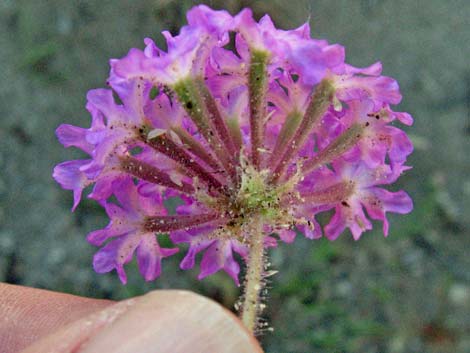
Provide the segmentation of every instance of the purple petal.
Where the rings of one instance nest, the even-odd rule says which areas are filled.
[[[251,9],[245,7],[240,13],[235,16],[235,21],[236,27],[240,34],[247,43],[252,47],[263,50],[264,46],[261,34],[259,30],[258,25],[254,19]],[[240,51],[236,50],[240,53],[241,55]]]
[[[337,207],[335,213],[328,224],[326,225],[324,229],[326,237],[330,240],[336,240],[346,227],[346,223],[344,218],[341,212],[341,208]]]
[[[87,236],[87,240],[90,244],[98,246],[102,245],[105,241],[111,237],[118,235],[112,227],[112,223],[111,223],[105,228],[101,229],[90,232]],[[118,234],[121,235],[123,234]]]
[[[140,272],[146,281],[151,281],[157,278],[161,273],[161,262],[164,257],[170,256],[178,252],[179,248],[166,249],[168,248],[160,248],[160,247],[154,234],[146,234],[142,235],[142,239],[137,249],[137,257],[138,265]]]
[[[291,243],[294,241],[296,236],[296,232],[292,230],[288,229],[281,229],[276,232],[278,233],[281,240],[286,243]]]
[[[273,248],[277,247],[278,243],[277,239],[271,236],[265,236],[263,240],[264,245],[263,243],[264,248]]]
[[[156,46],[155,42],[150,38],[144,38],[144,43],[146,46],[144,53],[148,58],[155,58],[164,55],[164,52]]]
[[[389,151],[390,160],[391,160],[393,164],[403,164],[406,160],[407,156],[411,154],[413,150],[413,145],[411,141],[404,131],[394,127],[388,126],[386,130],[391,138],[391,145]]]
[[[246,261],[248,257],[249,251],[249,249],[247,245],[235,240],[232,240],[232,244],[231,244],[233,251],[235,251],[237,253]]]
[[[133,48],[128,53],[124,58],[112,61],[112,69],[114,74],[119,77],[125,79],[142,78],[151,82],[158,76],[159,71],[156,67],[156,58],[150,58],[145,55],[142,50]]]
[[[89,91],[87,95],[87,99],[88,103],[92,105],[97,109],[102,112],[107,119],[108,123],[119,119],[119,116],[121,112],[115,102],[113,95],[112,90],[108,89],[94,89]]]
[[[351,206],[355,209],[351,212],[352,214],[348,220],[348,226],[353,236],[354,240],[359,240],[359,239],[363,232],[367,231],[372,229],[372,225],[368,219],[367,219],[365,214],[361,206]]]
[[[133,254],[140,241],[139,233],[131,233],[130,234],[123,236],[118,239],[112,241],[102,248],[94,255],[93,266],[97,273],[106,273],[116,269],[119,277],[122,283],[126,285],[127,279],[123,266],[132,260]]]
[[[365,68],[357,68],[347,64],[344,65],[344,73],[349,74],[360,74],[370,76],[378,76],[381,74],[382,70],[382,66],[381,62],[377,62]]]
[[[350,76],[352,77],[339,76],[336,86],[337,86],[337,97],[341,100],[347,101],[371,99],[374,103],[376,109],[380,109],[384,103],[389,104],[398,104],[401,100],[402,97],[399,91],[398,83],[392,78],[384,76],[375,77],[371,76],[367,77],[359,76]]]
[[[98,201],[102,201],[105,200],[112,195],[115,188],[122,180],[129,177],[123,173],[119,172],[110,171],[109,173],[101,174],[99,178],[96,182],[92,192],[88,197]]]
[[[294,33],[300,37],[298,38],[309,39],[311,34],[310,24],[307,22],[290,32]]]
[[[393,112],[392,114],[402,123],[405,125],[410,126],[413,124],[413,118],[409,113],[403,112]]]
[[[369,215],[372,219],[381,220],[384,222],[383,227],[384,236],[388,236],[389,224],[386,216],[386,212],[390,212],[404,214],[411,212],[413,208],[413,202],[407,193],[403,191],[391,192],[381,188],[371,188],[370,191],[372,195],[363,202]]]
[[[309,42],[304,45],[293,48],[289,58],[294,68],[300,74],[302,82],[308,85],[317,84],[324,76],[328,68],[332,68],[343,63],[345,55],[344,51],[344,47],[337,45],[333,45],[321,48],[317,43]]]
[[[101,246],[105,241],[111,237],[116,237],[127,234],[132,231],[136,231],[136,226],[130,223],[128,218],[129,214],[125,210],[114,204],[110,203],[105,203],[106,212],[110,218],[110,222],[106,228],[93,231],[87,236],[87,241],[92,244],[97,246]]]
[[[114,191],[113,193],[116,197],[122,207],[127,210],[138,210],[140,205],[139,204],[140,199],[137,190],[137,188],[133,181],[131,177],[127,177],[114,185]]]
[[[89,154],[91,154],[93,150],[93,145],[87,142],[86,137],[87,129],[67,124],[61,124],[56,130],[56,135],[59,141],[64,147],[68,147],[72,146],[80,149]]]
[[[302,234],[304,234],[305,237],[309,239],[318,239],[322,237],[322,230],[320,224],[312,217],[310,217],[310,222],[313,224],[310,226],[304,224],[302,225],[298,225],[297,227]]]
[[[55,167],[53,173],[53,177],[61,186],[63,188],[67,190],[73,190],[74,197],[74,201],[72,211],[74,211],[80,202],[83,189],[90,185],[92,181],[88,179],[84,173],[80,169],[81,167],[90,163],[90,160],[75,160],[71,161],[67,161],[60,164]]]
[[[188,232],[183,230],[184,231],[175,231],[170,234],[171,239],[175,244],[182,243],[189,243],[189,248],[185,256],[180,264],[180,268],[184,270],[190,269],[194,267],[197,254],[205,249],[211,245],[215,240],[209,240],[202,235],[193,235]]]
[[[201,271],[198,277],[200,280],[217,272],[222,269],[230,275],[239,287],[239,282],[238,275],[240,270],[239,265],[233,258],[231,245],[229,240],[217,240],[210,246],[204,254],[201,263]]]
[[[187,14],[188,25],[195,26],[205,28],[207,32],[216,34],[218,38],[222,41],[222,45],[227,43],[228,39],[228,31],[232,30],[235,24],[232,16],[228,12],[224,10],[218,11],[212,9],[205,5],[200,5],[192,8]]]
[[[335,240],[343,231],[347,227],[349,228],[355,240],[358,240],[364,231],[372,229],[372,225],[365,215],[361,204],[357,201],[349,200],[347,205],[340,205],[336,207],[336,211],[329,224],[325,226],[325,234],[329,240]]]
[[[140,79],[135,79],[133,80],[123,80],[115,81],[111,80],[110,84],[114,91],[116,92],[123,104],[123,110],[122,112],[118,110],[118,114],[123,114],[120,118],[121,123],[129,122],[131,124],[139,126],[143,124],[144,109],[144,105],[148,103],[149,99],[149,93],[153,85]]]
[[[177,104],[173,104],[168,96],[164,93],[160,93],[152,102],[145,107],[145,115],[152,123],[152,128],[165,129],[170,129],[174,126],[180,126],[185,115],[185,113],[181,106]]]
[[[371,168],[377,168],[385,162],[385,158],[387,153],[387,145],[378,142],[374,135],[374,137],[369,139],[365,138],[360,144],[361,148],[351,150],[351,152],[355,152],[357,153],[350,154],[348,159],[353,161],[363,159],[361,160]]]

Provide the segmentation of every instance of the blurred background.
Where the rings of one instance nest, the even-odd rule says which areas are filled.
[[[405,188],[414,198],[415,208],[411,215],[393,217],[390,237],[384,239],[380,229],[364,234],[359,242],[354,242],[348,231],[333,243],[325,239],[312,242],[301,237],[293,244],[271,251],[273,267],[281,272],[272,278],[266,317],[275,331],[260,337],[266,352],[399,353],[470,352],[470,45],[470,3],[465,0],[329,0],[271,1],[216,0],[204,2],[217,8],[224,7],[234,13],[247,6],[252,7],[257,17],[267,12],[281,28],[294,28],[306,21],[311,23],[313,36],[346,45],[348,63],[362,67],[381,59],[385,74],[398,79],[404,98],[397,110],[410,112],[415,117],[415,125],[406,129],[415,143],[415,152],[408,161],[414,168],[402,177],[395,189]],[[158,288],[185,288],[209,296],[231,309],[240,292],[228,276],[221,274],[200,282],[195,279],[198,269],[184,272],[177,267],[178,259],[165,260],[162,278],[152,283],[145,283],[134,265],[128,266],[130,283],[123,287],[115,274],[99,275],[92,272],[91,261],[95,249],[85,241],[86,233],[108,224],[104,212],[95,202],[85,199],[75,213],[71,214],[72,193],[61,189],[51,178],[52,167],[61,161],[81,157],[78,152],[64,149],[55,139],[54,130],[61,122],[88,127],[91,120],[85,108],[85,94],[91,88],[104,87],[108,72],[108,59],[124,56],[130,47],[143,47],[143,37],[150,36],[162,44],[161,30],[168,29],[175,33],[183,23],[186,10],[198,2],[162,0],[80,1],[59,0],[27,1],[1,0],[0,8],[0,281],[49,289],[98,298],[124,299]]]

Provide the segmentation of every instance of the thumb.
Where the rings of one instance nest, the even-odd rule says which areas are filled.
[[[218,304],[206,298],[187,291],[162,290],[111,305],[91,315],[71,323],[27,348],[23,353],[68,353],[72,352],[89,353],[107,352],[124,353],[167,353],[205,353],[209,352],[232,353],[254,353],[262,351],[255,338],[246,330],[235,316]]]

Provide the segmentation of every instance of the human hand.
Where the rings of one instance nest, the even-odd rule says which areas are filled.
[[[116,353],[167,353],[226,353],[263,352],[255,338],[248,333],[237,318],[218,304],[206,298],[187,291],[169,290],[154,291],[142,296],[116,303],[112,301],[85,298],[43,290],[4,284],[0,284],[0,352],[5,353],[95,353],[111,352]]]

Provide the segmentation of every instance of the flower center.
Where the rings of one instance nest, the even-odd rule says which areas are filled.
[[[278,187],[272,185],[268,182],[270,173],[270,170],[264,170],[258,171],[251,165],[247,165],[243,167],[241,179],[241,183],[235,200],[235,204],[241,214],[245,216],[260,216],[268,220],[274,220],[280,216],[280,203],[282,194]]]

